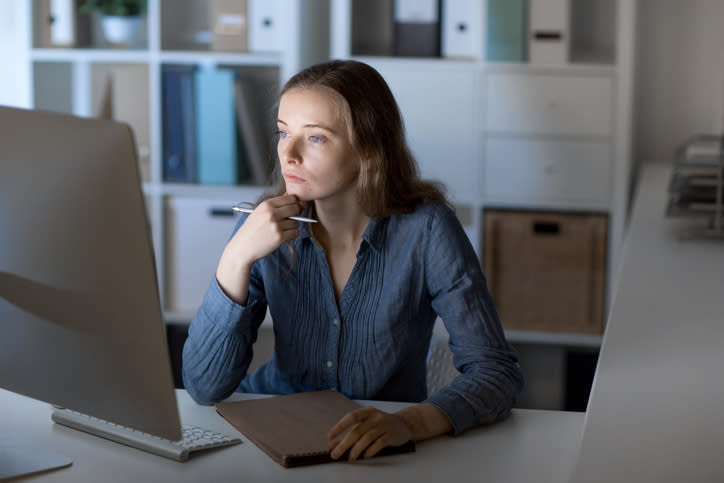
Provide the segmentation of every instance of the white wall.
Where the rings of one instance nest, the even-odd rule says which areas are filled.
[[[639,14],[636,89],[634,156],[637,163],[649,160],[671,160],[676,147],[690,136],[699,133],[721,133],[724,129],[724,0],[639,0]]]
[[[0,105],[8,105],[20,107],[30,107],[30,85],[31,79],[28,53],[30,42],[30,32],[28,20],[28,13],[31,1],[26,0],[0,0],[0,6],[2,13],[0,17],[0,65],[2,65],[2,74],[0,74]]]

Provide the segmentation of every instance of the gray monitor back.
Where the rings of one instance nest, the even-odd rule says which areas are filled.
[[[165,336],[153,258],[132,133],[126,124],[0,106],[0,387],[41,400],[174,440],[180,439],[180,424]]]

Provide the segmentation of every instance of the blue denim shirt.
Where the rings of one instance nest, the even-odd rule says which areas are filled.
[[[190,327],[183,353],[183,373],[185,388],[198,403],[209,404],[226,398],[235,390],[258,393],[281,394],[334,388],[352,398],[433,403],[449,417],[456,434],[476,425],[492,422],[506,417],[522,387],[522,376],[514,350],[507,344],[477,257],[454,212],[443,203],[431,202],[410,213],[371,221],[364,234],[351,275],[337,303],[325,253],[303,223],[298,237],[291,242],[296,253],[292,270],[288,271],[293,258],[285,245],[253,265],[247,305],[242,306],[229,299],[214,279]],[[454,362],[461,374],[448,386],[429,396],[426,389],[426,359],[435,317],[441,317],[449,333]],[[268,307],[273,321],[275,341],[274,356],[254,373],[246,375],[258,329]],[[245,221],[244,215],[235,230]]]

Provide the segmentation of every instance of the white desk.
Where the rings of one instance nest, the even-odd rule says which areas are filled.
[[[499,424],[470,431],[459,437],[444,436],[418,444],[416,453],[382,457],[355,463],[335,463],[287,469],[280,466],[242,436],[242,444],[194,456],[187,462],[181,463],[127,447],[53,423],[50,418],[51,408],[46,404],[0,389],[0,407],[4,409],[0,422],[0,436],[12,436],[14,443],[48,449],[65,455],[75,460],[71,467],[28,478],[27,481],[80,482],[227,482],[274,482],[281,481],[304,482],[451,482],[458,483],[483,481],[487,483],[544,482],[559,483],[567,479],[573,466],[581,435],[582,413],[527,410],[516,410],[508,420]],[[186,424],[195,424],[219,431],[234,433],[234,429],[210,407],[197,406],[184,391],[177,391],[182,421]],[[378,408],[391,410],[401,407],[400,403],[377,403]]]
[[[600,482],[724,482],[724,375],[724,241],[680,241],[679,233],[690,221],[664,218],[666,191],[670,170],[669,163],[644,167],[626,244],[621,272],[602,346],[592,393],[585,419],[583,414],[549,411],[515,410],[509,419],[494,426],[478,428],[456,438],[444,436],[418,444],[418,452],[353,463],[336,463],[285,470],[249,442],[201,454],[182,464],[51,423],[49,405],[0,390],[0,437],[11,437],[15,443],[45,448],[72,457],[74,466],[28,479],[58,482],[234,481],[381,482],[557,482],[593,483]],[[235,430],[210,407],[197,406],[183,390],[178,392],[182,422],[231,433]],[[402,406],[391,403],[378,403],[380,409],[393,410]]]
[[[664,216],[671,163],[644,165],[624,251],[621,273],[603,343],[587,413],[580,456],[571,482],[723,482],[724,475],[724,241],[681,241],[679,235],[692,220],[669,219]]]

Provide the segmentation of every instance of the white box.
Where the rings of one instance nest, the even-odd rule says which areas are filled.
[[[77,12],[74,0],[51,0],[50,5],[50,16],[52,20],[50,28],[50,41],[52,45],[57,46],[73,47],[76,43],[76,18]]]
[[[192,316],[196,313],[215,274],[219,258],[232,233],[238,218],[230,208],[238,201],[215,199],[179,198],[173,197],[165,199],[166,253],[166,291],[165,310]]]
[[[569,22],[570,10],[569,0],[530,0],[529,39],[529,63],[539,65],[564,65],[568,63],[569,54],[570,34]]]
[[[441,48],[443,57],[454,58],[465,58],[482,59],[484,50],[484,21],[485,13],[484,2],[477,0],[443,0],[442,7],[442,29]]]
[[[394,5],[394,16],[395,22],[410,23],[438,23],[438,4],[437,0],[395,0]]]
[[[254,52],[278,52],[282,51],[282,36],[281,13],[282,3],[278,0],[248,0],[248,19],[249,51]]]

